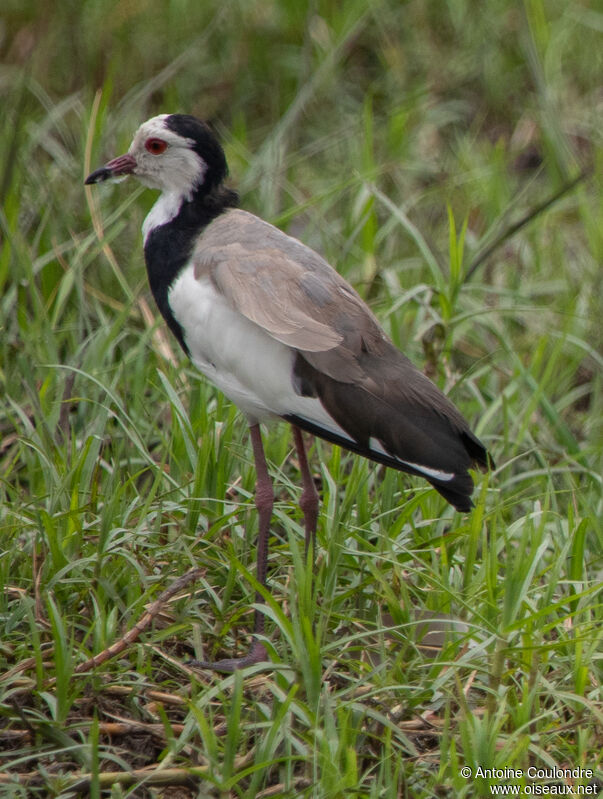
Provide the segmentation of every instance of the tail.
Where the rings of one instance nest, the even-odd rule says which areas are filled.
[[[476,467],[485,471],[494,465],[484,446],[472,432],[466,421],[450,400],[401,353],[391,344],[384,357],[367,359],[363,365],[366,378],[361,384],[339,382],[315,369],[299,354],[294,368],[299,383],[304,386],[304,394],[316,396],[332,419],[347,435],[343,436],[313,420],[291,415],[284,418],[304,430],[386,466],[424,478],[457,510],[465,512],[472,508],[473,481],[468,469]]]

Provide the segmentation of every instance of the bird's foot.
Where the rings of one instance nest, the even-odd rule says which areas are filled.
[[[239,658],[231,658],[214,661],[200,661],[194,660],[186,662],[190,668],[214,670],[218,672],[231,673],[239,669],[249,666],[268,661],[268,654],[266,649],[263,644],[255,640],[246,655]]]

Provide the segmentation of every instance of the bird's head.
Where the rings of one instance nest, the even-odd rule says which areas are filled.
[[[85,181],[86,185],[111,180],[119,180],[131,175],[137,177],[144,185],[168,193],[175,193],[187,199],[200,190],[204,194],[222,183],[227,173],[226,159],[221,146],[207,124],[190,115],[178,114],[163,114],[152,118],[142,124],[136,133],[127,153],[112,160],[89,175]]]

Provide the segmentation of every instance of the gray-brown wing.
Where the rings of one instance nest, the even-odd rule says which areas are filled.
[[[248,213],[234,209],[218,217],[204,232],[195,254],[197,278],[209,277],[232,307],[299,353],[293,362],[296,387],[307,396],[318,397],[329,414],[350,437],[342,437],[304,417],[286,416],[292,423],[386,465],[426,477],[449,502],[462,511],[470,509],[473,484],[468,468],[474,463],[486,468],[489,456],[456,408],[386,337],[373,315],[352,288],[314,251]]]
[[[364,351],[378,352],[387,339],[375,318],[357,294],[326,261],[311,249],[260,219],[244,211],[232,210],[218,217],[204,232],[195,251],[196,277],[207,275],[232,307],[286,345],[300,351],[316,369],[338,381],[351,382],[362,380],[363,372],[357,360]]]

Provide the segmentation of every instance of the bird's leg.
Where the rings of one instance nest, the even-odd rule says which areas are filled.
[[[256,472],[255,502],[258,513],[259,525],[259,532],[257,546],[257,570],[256,577],[259,584],[265,587],[267,586],[267,568],[270,525],[274,501],[274,490],[269,474],[263,446],[259,424],[253,424],[250,429]],[[264,613],[258,608],[255,612],[254,627],[254,634],[259,635],[264,635],[265,619]],[[256,604],[264,603],[264,599],[261,593],[256,591]]]
[[[311,543],[314,552],[316,543],[316,533],[319,505],[319,498],[309,466],[302,431],[297,426],[293,425],[293,430],[294,438],[303,484],[303,489],[299,503],[304,516],[305,536],[305,550],[307,558]]]
[[[274,500],[274,493],[264,452],[259,424],[255,424],[250,426],[250,433],[257,476],[256,480],[255,501],[259,519],[259,531],[257,547],[257,580],[262,586],[266,587],[268,548],[270,525]],[[254,638],[247,654],[239,658],[226,659],[213,662],[201,661],[189,661],[191,667],[210,669],[228,673],[247,666],[262,662],[268,659],[265,647],[257,637],[264,635],[265,625],[265,617],[262,609],[256,607],[254,619]],[[256,604],[264,604],[264,598],[258,590],[256,596]]]

